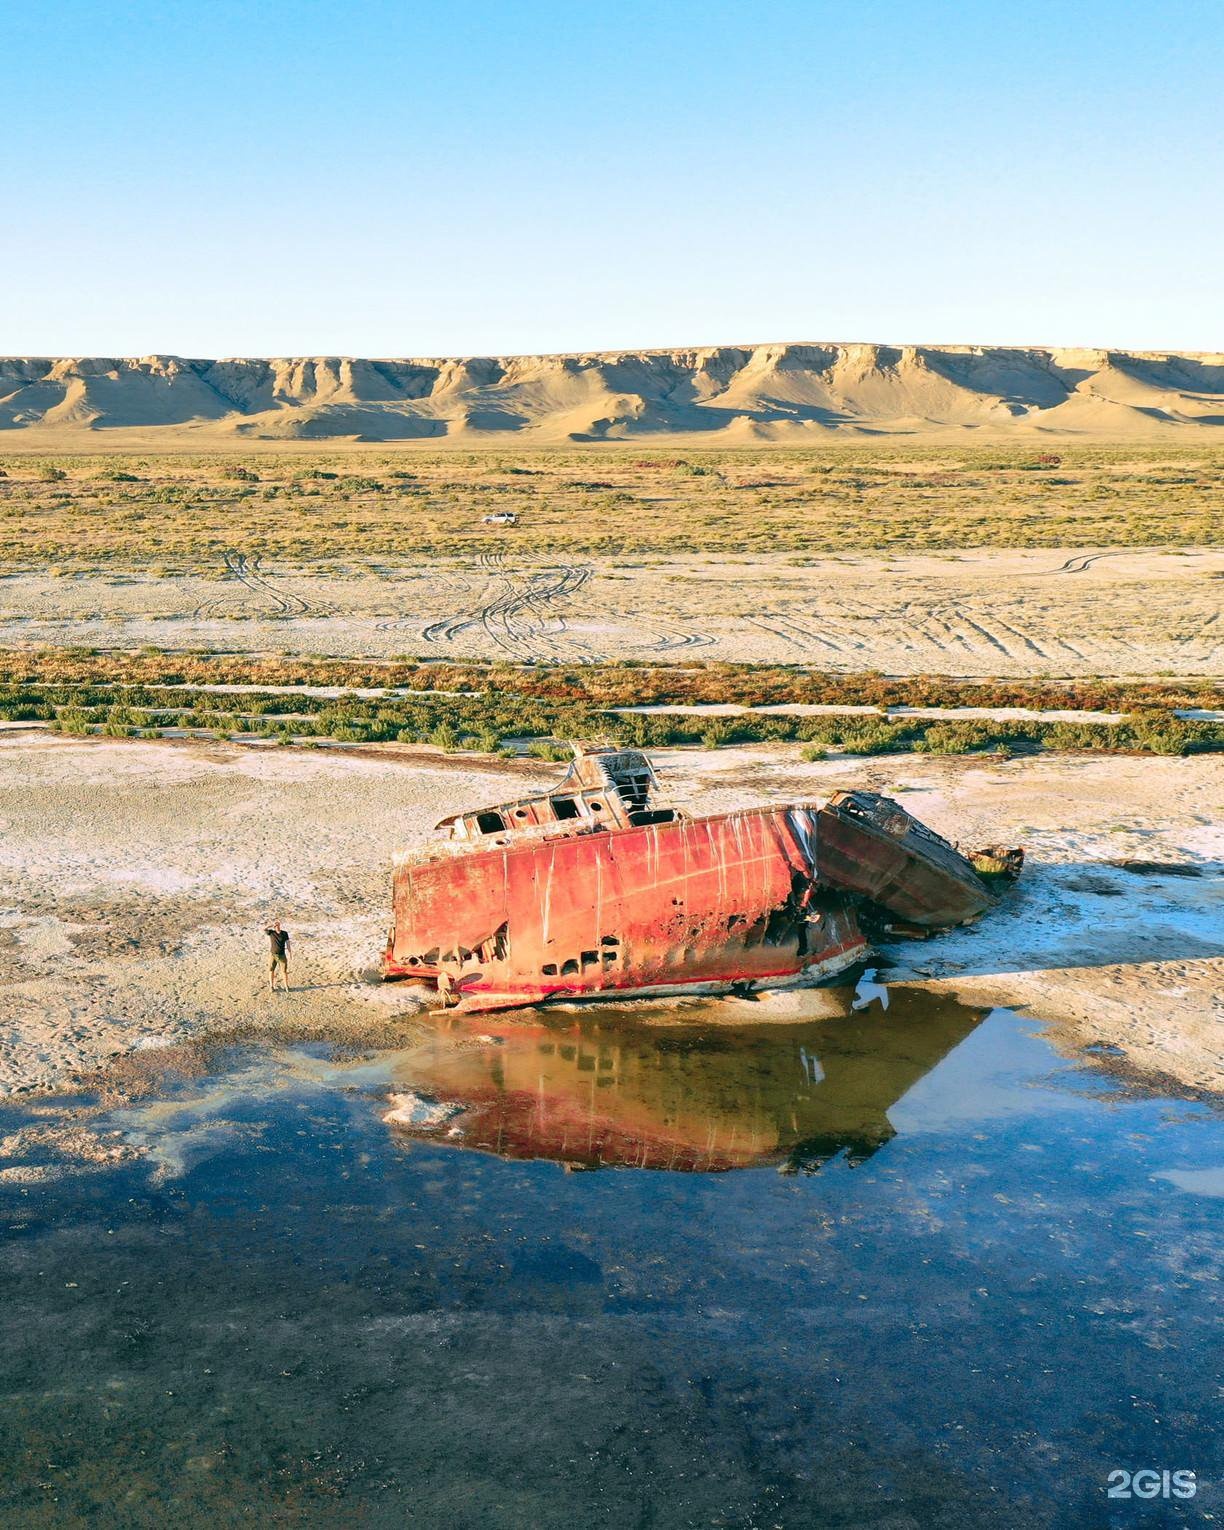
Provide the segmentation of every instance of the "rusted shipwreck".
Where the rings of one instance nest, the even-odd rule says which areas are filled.
[[[622,999],[782,988],[829,978],[860,960],[869,949],[864,927],[919,934],[968,922],[992,907],[996,893],[970,860],[887,797],[862,791],[838,792],[827,803],[774,806],[697,816],[659,801],[657,779],[645,754],[633,749],[580,749],[561,784],[541,795],[447,817],[436,827],[447,836],[426,852],[398,854],[394,869],[394,921],[381,967],[385,979],[413,979],[436,988],[444,1003],[469,1012],[540,1004],[551,1000]],[[991,850],[989,864],[1009,876],[1019,870],[1019,852]]]

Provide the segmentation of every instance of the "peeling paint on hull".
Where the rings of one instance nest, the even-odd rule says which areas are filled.
[[[395,887],[395,928],[383,967],[387,976],[428,977],[448,972],[454,996],[465,1011],[565,999],[731,991],[738,987],[783,985],[812,972],[829,974],[856,961],[867,947],[850,908],[816,906],[810,863],[787,809],[765,809],[643,827],[587,833],[398,866]]]

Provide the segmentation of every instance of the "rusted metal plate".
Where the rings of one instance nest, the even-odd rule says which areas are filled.
[[[825,884],[867,899],[898,918],[928,930],[959,925],[982,914],[994,901],[990,890],[963,855],[889,799],[870,792],[838,792],[817,814],[818,874]]]
[[[448,972],[466,1007],[535,1002],[542,998],[776,982],[795,977],[811,965],[852,959],[865,945],[849,909],[813,910],[811,868],[785,809],[765,809],[525,844],[399,868],[396,885],[396,926],[386,968],[402,976]],[[505,955],[496,956],[499,930]]]

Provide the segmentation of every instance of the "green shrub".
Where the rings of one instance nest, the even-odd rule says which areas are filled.
[[[848,724],[834,724],[834,741],[847,753],[866,755],[897,752],[904,752],[909,748],[916,732],[910,724],[853,722]]]
[[[913,745],[915,751],[947,755],[981,751],[992,748],[1010,746],[1018,742],[1034,741],[1033,731],[1020,726],[973,720],[928,723]]]
[[[57,712],[53,724],[56,731],[78,735],[86,735],[91,731],[88,712],[81,708],[66,707]]]

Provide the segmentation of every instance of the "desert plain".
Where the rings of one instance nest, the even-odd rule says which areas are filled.
[[[639,727],[672,797],[698,811],[817,797],[852,784],[888,792],[953,840],[1023,844],[1029,867],[1002,908],[974,928],[881,951],[882,977],[1024,1010],[1066,1049],[1135,1080],[1203,1097],[1223,1090],[1220,721],[1223,451],[1201,432],[1183,441],[863,442],[711,450],[686,444],[442,449],[435,443],[151,441],[102,451],[98,432],[46,439],[18,429],[0,452],[0,629],[6,719],[0,729],[0,1090],[28,1092],[116,1074],[144,1052],[252,1030],[371,1041],[412,1028],[425,1000],[373,976],[389,919],[390,853],[425,840],[444,814],[546,786],[575,727]],[[294,933],[293,992],[268,995],[263,925],[278,916]],[[514,728],[519,695],[536,702],[561,697]],[[750,1007],[753,1021],[790,1009],[766,998]],[[658,1024],[676,1023],[684,1008],[659,1006]]]

